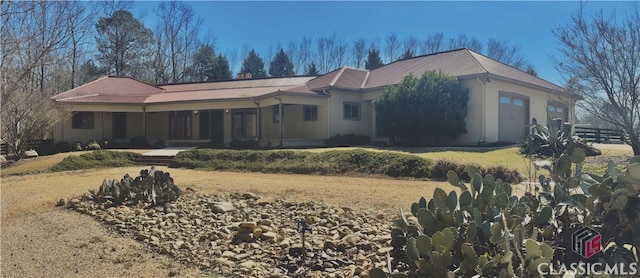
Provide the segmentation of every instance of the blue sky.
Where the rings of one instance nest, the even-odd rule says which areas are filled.
[[[580,3],[575,1],[565,2],[544,1],[530,2],[485,2],[481,1],[457,2],[380,2],[358,1],[344,2],[332,1],[316,2],[306,1],[294,2],[290,1],[278,2],[265,1],[250,2],[188,1],[196,13],[204,19],[203,33],[210,31],[216,38],[215,50],[224,54],[235,48],[242,55],[244,47],[255,48],[264,58],[269,48],[305,37],[315,38],[335,33],[341,40],[352,41],[360,37],[382,40],[393,32],[402,40],[410,35],[422,39],[440,31],[447,37],[454,37],[461,33],[485,41],[490,38],[505,40],[520,46],[522,55],[534,66],[540,77],[561,85],[565,82],[554,68],[551,56],[559,57],[557,42],[551,31],[554,27],[566,25]],[[153,29],[155,19],[152,10],[157,7],[158,2],[136,2],[134,14],[143,16],[146,26]],[[587,2],[587,14],[600,9],[607,11],[616,10],[620,15],[631,2]],[[239,57],[239,65],[244,57]]]

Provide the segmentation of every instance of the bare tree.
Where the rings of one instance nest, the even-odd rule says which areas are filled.
[[[316,40],[316,46],[318,66],[320,73],[325,73],[329,71],[343,66],[346,60],[346,54],[348,47],[348,45],[337,37],[335,33],[330,36],[322,36]]]
[[[2,35],[0,69],[0,88],[2,141],[6,143],[14,156],[19,159],[27,148],[30,141],[44,139],[49,135],[50,127],[64,115],[64,110],[50,102],[50,93],[44,83],[48,80],[42,76],[48,73],[48,67],[55,59],[51,55],[63,50],[71,36],[69,21],[70,17],[76,16],[72,11],[68,2],[27,1],[21,2],[1,2],[0,9],[0,17],[2,21],[0,28],[0,35]]]
[[[496,38],[490,38],[487,42],[487,50],[486,55],[493,59],[520,69],[526,69],[527,63],[525,59],[519,54],[520,48],[518,45],[510,45],[508,41],[495,39]]]
[[[440,32],[432,35],[431,35],[424,40],[423,41],[420,47],[420,54],[429,54],[441,51],[444,49],[444,34]]]
[[[357,68],[361,68],[361,66],[364,66],[363,62],[367,54],[367,41],[366,39],[361,37],[357,39],[353,42],[351,50],[352,56],[353,62],[352,60],[353,65]]]
[[[160,20],[156,28],[156,56],[155,60],[156,68],[156,81],[164,83],[175,83],[183,81],[185,77],[185,70],[189,65],[189,61],[198,44],[198,37],[203,20],[197,16],[192,8],[188,5],[182,2],[174,1],[168,2],[161,2],[158,7],[156,13]]]
[[[636,3],[632,3],[625,13],[625,17],[619,18],[614,11],[607,14],[602,10],[589,17],[584,15],[584,5],[580,7],[572,17],[570,23],[565,26],[558,26],[552,31],[559,42],[562,58],[556,58],[557,69],[569,78],[566,87],[581,95],[585,99],[578,103],[581,108],[610,124],[624,131],[628,136],[625,142],[632,147],[634,155],[640,155],[640,15],[640,6]]]
[[[411,35],[405,39],[403,43],[404,47],[404,53],[402,57],[403,58],[407,58],[415,56],[417,54],[418,46],[418,40],[415,36]]]
[[[483,43],[478,39],[474,37],[469,37],[465,34],[460,34],[455,38],[449,38],[448,42],[449,46],[450,49],[465,48],[481,53],[483,48]]]
[[[394,61],[400,56],[399,51],[400,51],[401,43],[396,34],[394,33],[393,33],[386,37],[385,42],[384,53],[386,56],[388,64],[389,63]]]
[[[226,57],[228,58],[231,74],[232,72],[232,76],[236,71],[237,65],[238,67],[239,59],[238,50],[235,48],[228,51]]]
[[[293,64],[297,74],[304,74],[307,62],[310,58],[311,39],[305,36],[299,42],[292,40],[288,42],[286,48],[286,52],[290,59]]]

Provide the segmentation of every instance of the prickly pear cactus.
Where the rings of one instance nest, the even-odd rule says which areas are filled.
[[[172,178],[168,172],[158,171],[153,166],[150,170],[145,169],[141,170],[140,176],[133,178],[127,174],[119,181],[115,180],[104,180],[97,192],[90,190],[86,193],[87,198],[91,199],[99,203],[103,203],[111,206],[115,206],[131,204],[141,204],[145,203],[152,206],[161,205],[174,201],[180,196],[181,191],[175,184]]]

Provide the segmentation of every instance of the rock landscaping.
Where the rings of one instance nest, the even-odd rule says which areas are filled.
[[[158,252],[169,256],[187,265],[194,265],[205,271],[219,274],[223,277],[368,277],[370,269],[386,267],[388,259],[391,223],[384,215],[366,211],[353,210],[346,207],[340,208],[312,202],[291,202],[271,197],[264,197],[251,193],[242,193],[207,195],[187,189],[177,200],[164,206],[151,207],[144,205],[110,207],[108,203],[99,204],[85,198],[73,198],[59,203],[80,212],[94,217],[111,229],[123,235],[143,242]],[[303,227],[302,219],[310,230],[304,233],[305,241],[303,246],[301,231]]]

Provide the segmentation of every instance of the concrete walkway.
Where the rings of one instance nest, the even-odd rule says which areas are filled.
[[[147,152],[142,154],[142,156],[176,156],[179,152],[192,150],[197,148],[195,147],[169,147],[161,149],[160,149]]]

